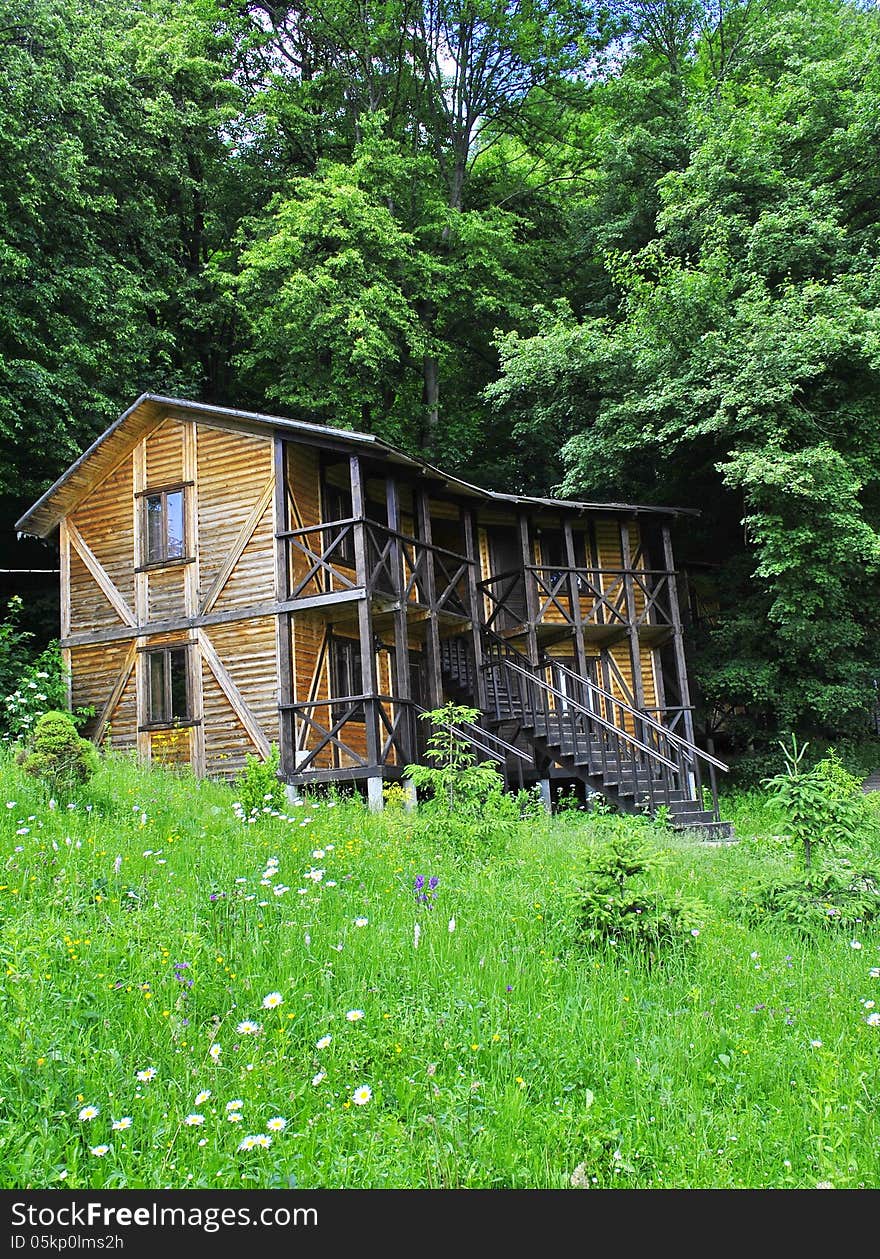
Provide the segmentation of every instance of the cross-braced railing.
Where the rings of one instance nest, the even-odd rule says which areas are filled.
[[[281,532],[276,535],[287,546],[288,598],[294,600],[335,592],[365,590],[370,594],[387,596],[465,618],[469,617],[468,569],[475,561],[445,548],[400,532],[376,521],[354,517]],[[356,532],[363,529],[365,572],[360,575],[357,568]],[[402,562],[398,567],[398,553]]]
[[[416,721],[417,715],[428,711],[414,701],[397,699],[391,696],[362,694],[315,699],[281,706],[281,716],[285,729],[282,746],[293,751],[290,762],[282,767],[289,780],[296,780],[301,774],[316,782],[320,776],[362,778],[377,774],[386,777],[401,776],[406,765],[424,760],[427,735],[423,724]],[[494,733],[470,722],[442,723],[471,746],[479,759],[490,759],[502,764],[509,757],[531,760],[528,755]],[[370,722],[376,734],[377,757],[373,760],[368,753],[371,742],[367,732]]]
[[[530,564],[522,568],[498,573],[479,583],[488,607],[484,622],[486,629],[497,631],[511,628],[526,621],[532,592],[535,624],[552,623],[576,626],[608,626],[624,631],[630,625],[672,626],[670,572],[635,567],[630,569],[588,568]]]

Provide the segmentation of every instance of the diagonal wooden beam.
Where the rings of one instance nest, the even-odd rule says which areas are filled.
[[[273,497],[274,489],[274,477],[270,477],[247,519],[244,523],[231,549],[202,602],[199,614],[204,615],[213,607],[257,528]]]
[[[114,683],[110,693],[100,714],[94,731],[91,737],[95,745],[99,745],[110,722],[113,714],[122,696],[134,668],[137,658],[137,640],[133,640],[130,645],[125,657],[122,667]]]
[[[244,700],[240,692],[219,657],[213,645],[203,629],[197,629],[197,639],[202,657],[208,665],[215,678],[252,742],[266,760],[271,754],[270,745],[256,717]]]
[[[75,525],[68,517],[67,526],[68,536],[71,544],[104,594],[124,623],[134,627],[138,623],[128,604],[84,539]]]

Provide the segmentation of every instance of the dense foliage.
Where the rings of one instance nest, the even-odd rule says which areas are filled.
[[[706,712],[724,720],[736,749],[769,747],[781,729],[855,738],[864,733],[880,666],[876,613],[880,562],[880,441],[875,415],[878,384],[880,13],[862,0],[618,0],[594,9],[582,0],[380,0],[369,5],[333,0],[321,6],[222,0],[0,0],[0,285],[0,497],[9,522],[143,388],[364,427],[483,483],[538,492],[681,503],[704,510],[700,525],[677,543],[700,595],[697,670]]]

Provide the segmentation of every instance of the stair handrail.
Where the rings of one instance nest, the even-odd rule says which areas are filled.
[[[590,679],[584,678],[554,658],[545,656],[544,659],[546,663],[599,693],[603,697],[617,705],[624,711],[660,733],[672,743],[688,753],[695,754],[723,772],[729,772],[729,766],[688,740],[667,728],[641,710],[635,708]]]
[[[580,704],[535,674],[531,668],[526,669],[510,660],[502,659],[503,665],[526,677],[549,694],[561,699],[568,708],[584,714],[601,727],[623,740],[673,771],[680,772],[680,766],[667,758],[663,754],[629,734],[627,731],[604,718],[585,705]],[[484,667],[491,668],[492,664],[490,660]]]

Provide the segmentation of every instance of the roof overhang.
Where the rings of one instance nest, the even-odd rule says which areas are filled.
[[[417,474],[443,485],[452,493],[511,507],[634,515],[642,514],[666,516],[700,515],[693,509],[610,502],[597,503],[500,493],[475,486],[415,458],[372,435],[309,422],[145,393],[94,441],[68,469],[15,524],[16,531],[45,539],[94,487],[107,477],[141,438],[168,417],[180,416],[197,422],[229,424],[254,433],[270,431],[320,444],[325,437],[328,447],[342,447],[411,469]]]

